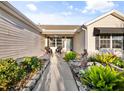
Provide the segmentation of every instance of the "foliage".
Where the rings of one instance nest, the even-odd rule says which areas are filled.
[[[93,55],[89,57],[88,58],[88,62],[96,62],[97,60],[96,61],[96,57],[97,56]]]
[[[10,88],[10,86],[16,84],[19,79],[18,74],[20,70],[19,66],[17,65],[16,61],[11,58],[7,59],[1,59],[0,62],[0,90],[5,90]]]
[[[27,73],[29,73],[33,70],[36,70],[40,68],[42,64],[41,65],[40,59],[39,59],[36,57],[24,57],[24,59],[22,63],[24,68],[25,69]]]
[[[82,84],[84,84],[91,88],[92,89],[105,91],[110,90],[124,90],[124,72],[118,72],[116,71],[112,68],[108,66],[105,67],[101,66],[92,66],[88,69],[87,69],[83,72],[81,72],[81,77],[82,75],[81,80]]]
[[[112,63],[117,57],[116,56],[110,53],[104,53],[100,54],[96,54],[96,61],[102,63],[107,63],[105,64]]]
[[[68,61],[73,60],[76,58],[76,53],[72,51],[68,52],[65,54],[64,60],[68,62]]]
[[[36,57],[25,57],[24,60],[20,66],[17,64],[16,60],[12,59],[13,58],[4,59],[0,59],[0,90],[9,90],[13,87],[30,72],[34,71],[34,70],[36,71],[37,70],[42,66],[41,61],[41,60]]]
[[[113,63],[113,64],[122,68],[124,67],[124,62],[121,58],[114,55],[110,53],[101,53],[103,54],[98,54],[90,56],[88,59],[88,61],[97,62],[109,64],[107,63]]]
[[[124,66],[124,62],[121,58],[117,57],[112,63],[117,66],[121,67],[122,69]]]
[[[97,54],[89,57],[88,60],[89,61],[95,62],[106,63],[106,64],[111,63],[117,58],[116,56],[110,53],[104,53],[100,54]]]

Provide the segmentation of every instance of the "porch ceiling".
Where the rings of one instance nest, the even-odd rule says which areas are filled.
[[[60,36],[64,36],[73,37],[74,33],[75,35],[76,30],[43,30],[43,33],[41,33],[47,36],[57,36],[55,35]]]
[[[75,35],[73,34],[44,34],[45,37],[73,37]]]

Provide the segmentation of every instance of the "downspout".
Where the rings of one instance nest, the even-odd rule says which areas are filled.
[[[82,25],[81,28],[82,31],[83,29],[84,33],[84,49],[88,49],[86,47],[86,32],[84,31],[87,31],[87,27],[84,25]]]

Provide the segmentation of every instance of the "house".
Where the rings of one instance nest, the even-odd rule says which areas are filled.
[[[64,50],[67,51],[72,49],[77,52],[80,53],[84,50],[82,49],[87,49],[89,53],[93,53],[97,51],[97,50],[106,49],[111,49],[118,52],[123,52],[124,46],[124,14],[123,14],[116,10],[113,10],[109,12],[87,23],[82,25],[83,26],[75,25],[39,25],[39,26],[43,31],[43,33],[42,33],[45,37],[45,46],[49,46],[54,49],[58,46],[63,46]]]
[[[75,25],[39,25],[43,31],[43,35],[44,34],[46,38],[45,39],[45,46],[49,46],[55,49],[58,46],[63,46],[64,50],[67,51],[71,49],[72,49],[78,53],[80,53],[84,50],[82,49],[87,49],[89,53],[93,53],[99,51],[97,50],[105,49],[109,49],[117,52],[123,54],[124,44],[124,14],[123,14],[116,10],[113,10],[109,12],[87,23],[82,25],[83,26]]]
[[[43,50],[45,46],[49,46],[50,47],[55,51],[55,50],[58,46],[62,46],[64,52],[71,50],[78,52],[76,53],[80,53],[84,50],[82,49],[87,49],[89,53],[93,54],[91,53],[97,52],[100,50],[106,49],[109,50],[109,49],[117,52],[123,54],[124,46],[124,14],[123,14],[116,10],[113,10],[81,26],[82,25],[37,25],[35,24],[20,12],[10,4],[7,2],[0,2],[0,58],[3,57],[15,57],[15,58],[19,57],[28,56],[38,56],[41,54],[41,50]]]
[[[113,10],[109,12],[91,21],[87,23],[82,25],[78,31],[77,29],[77,34],[75,35],[83,35],[79,37],[76,36],[77,40],[79,39],[78,44],[78,46],[76,42],[74,43],[76,46],[75,50],[79,52],[80,52],[81,48],[83,48],[87,49],[89,53],[93,53],[97,51],[97,50],[106,49],[110,49],[116,52],[123,54],[124,46],[124,14],[123,14],[116,10]]]
[[[78,25],[38,25],[39,28],[42,29],[42,35],[44,35],[44,42],[42,46],[45,46],[43,47],[47,46],[51,47],[54,52],[55,50],[58,46],[62,46],[63,47],[63,51],[65,52],[70,50],[74,48],[73,47],[74,38],[73,38],[77,29],[81,26]]]
[[[20,12],[10,4],[7,2],[2,2],[1,0],[0,5],[0,58],[5,58],[10,57],[17,58],[25,56],[40,56],[41,52],[42,52],[41,49],[42,48],[41,43],[41,38],[42,38],[41,34],[42,30],[39,29],[36,25]]]

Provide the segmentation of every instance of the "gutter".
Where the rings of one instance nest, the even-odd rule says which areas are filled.
[[[78,33],[82,31],[82,30],[85,31],[87,30],[87,27],[84,25],[83,25],[79,27],[75,33]]]

